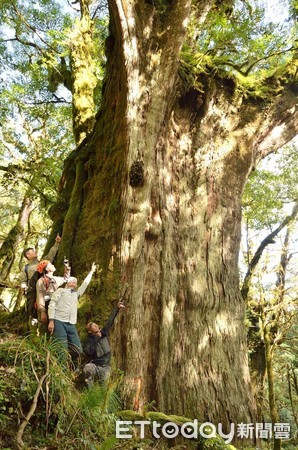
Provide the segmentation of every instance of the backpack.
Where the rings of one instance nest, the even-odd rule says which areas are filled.
[[[35,271],[30,280],[28,284],[27,293],[26,291],[27,305],[27,309],[28,315],[34,317],[32,318],[37,318],[37,313],[36,292],[36,284],[39,278],[40,278],[44,275],[36,271]],[[27,274],[26,267],[25,269],[25,270]]]

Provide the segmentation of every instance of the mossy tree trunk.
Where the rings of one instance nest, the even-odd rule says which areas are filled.
[[[244,320],[245,304],[239,291],[238,264],[241,218],[241,195],[248,176],[255,164],[294,135],[293,94],[285,90],[283,95],[267,104],[239,95],[232,80],[217,77],[201,78],[205,93],[192,89],[186,90],[179,76],[179,55],[190,11],[190,0],[182,0],[161,4],[160,8],[145,2],[115,0],[109,2],[111,18],[110,33],[107,43],[107,75],[103,91],[103,101],[94,131],[84,149],[72,156],[69,175],[65,170],[59,201],[52,212],[55,219],[53,235],[60,226],[63,232],[59,258],[68,253],[75,274],[82,278],[94,259],[103,271],[93,281],[89,289],[90,303],[84,319],[104,317],[127,283],[127,309],[116,329],[114,348],[117,366],[125,371],[127,400],[140,409],[149,401],[155,400],[160,410],[225,424],[242,421],[251,422],[255,417],[255,406],[250,388]],[[63,228],[65,210],[64,190],[74,185]],[[211,7],[213,2],[200,1],[202,12]],[[68,227],[72,223],[71,235]]]
[[[78,144],[92,131],[95,121],[95,114],[94,91],[97,83],[95,61],[95,50],[94,27],[94,23],[91,17],[89,8],[90,4],[89,0],[79,0],[81,16],[76,22],[70,35],[70,40],[69,44],[70,48],[71,82],[73,117],[73,130],[76,143]]]
[[[15,259],[15,254],[19,244],[24,238],[25,229],[27,227],[30,215],[33,209],[33,205],[31,199],[25,196],[22,203],[18,216],[17,220],[15,224],[8,234],[6,238],[3,242],[0,249],[0,260],[1,264],[0,273],[0,278],[3,280],[7,279],[14,261]]]
[[[67,75],[64,80],[64,84],[72,94],[72,113],[73,133],[77,148],[67,158],[64,163],[64,168],[58,189],[59,203],[50,208],[50,215],[54,222],[52,233],[52,239],[48,241],[45,252],[49,251],[54,242],[54,236],[62,230],[64,223],[65,229],[64,241],[60,251],[60,263],[62,259],[62,249],[65,253],[65,256],[69,256],[77,225],[77,221],[82,203],[82,189],[85,178],[84,164],[85,158],[84,146],[88,140],[94,127],[96,108],[94,97],[97,83],[95,54],[96,48],[94,35],[95,31],[94,20],[90,17],[90,0],[79,0],[81,17],[75,21],[73,28],[70,33],[69,42],[70,71],[66,71]],[[70,202],[75,208],[69,208]]]
[[[275,346],[273,340],[273,334],[271,331],[271,322],[263,313],[262,316],[263,331],[263,335],[265,350],[266,366],[268,389],[269,405],[270,417],[273,424],[280,423],[279,414],[277,409],[275,391],[275,383],[274,366],[273,362]],[[273,450],[281,450],[281,439],[274,439],[274,443]]]

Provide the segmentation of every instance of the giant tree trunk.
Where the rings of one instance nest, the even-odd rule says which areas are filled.
[[[120,1],[110,1],[111,25],[107,46],[108,58],[107,77],[103,93],[103,102],[94,133],[84,151],[77,153],[69,166],[74,185],[65,219],[59,257],[70,255],[74,273],[81,276],[95,259],[103,271],[92,283],[89,293],[92,300],[88,318],[105,315],[112,302],[116,300],[124,285],[128,283],[126,311],[117,330],[114,346],[116,365],[125,371],[128,403],[133,396],[135,385],[142,386],[136,407],[141,408],[147,402],[156,400],[158,409],[216,423],[253,422],[255,417],[255,406],[250,388],[244,319],[245,305],[240,295],[237,263],[240,239],[241,211],[241,195],[250,170],[263,157],[293,135],[293,119],[285,99],[276,114],[277,104],[265,105],[236,94],[232,82],[219,77],[200,79],[205,93],[185,88],[178,74],[180,48],[183,41],[190,9],[190,0],[182,0],[161,4],[162,12],[148,2]],[[52,211],[56,225],[63,216],[64,194],[62,189],[61,200]],[[213,2],[199,1],[198,14],[204,14]],[[274,131],[277,124],[281,125],[278,140]],[[64,185],[69,189],[65,172]]]

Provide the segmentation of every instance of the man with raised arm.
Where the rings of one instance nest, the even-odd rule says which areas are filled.
[[[40,261],[37,256],[37,251],[32,247],[27,247],[23,252],[24,257],[27,259],[27,262],[18,278],[19,283],[20,283],[22,288],[27,289],[29,281],[34,273],[37,269],[37,266]],[[51,262],[53,262],[59,247],[61,241],[61,237],[58,233],[55,239],[55,243],[50,249],[48,254],[43,256],[41,260],[48,260]]]
[[[48,310],[49,323],[48,328],[49,332],[54,335],[55,338],[60,341],[64,348],[70,351],[75,366],[79,355],[82,351],[82,347],[78,333],[76,328],[77,318],[78,301],[85,291],[91,280],[92,276],[96,269],[95,263],[93,262],[90,272],[77,290],[77,278],[73,277],[69,278],[65,288],[58,288],[52,295]]]
[[[27,262],[18,278],[18,281],[26,296],[26,302],[27,316],[29,321],[31,321],[31,318],[36,318],[36,310],[34,306],[35,300],[36,299],[35,286],[33,287],[34,291],[32,293],[32,289],[29,285],[31,279],[33,275],[37,270],[37,267],[40,261],[38,259],[36,250],[32,247],[24,249],[23,254],[27,261]],[[53,262],[59,247],[61,240],[61,238],[58,233],[55,239],[55,244],[51,248],[48,254],[44,255],[42,259],[47,260]]]
[[[101,383],[106,382],[110,374],[111,366],[111,351],[109,339],[109,334],[119,310],[125,308],[124,303],[120,300],[116,307],[112,310],[108,319],[103,327],[101,329],[95,322],[89,322],[86,327],[88,334],[87,342],[84,347],[84,353],[90,357],[90,361],[83,367],[83,371],[87,385],[91,387],[93,381],[97,379]]]

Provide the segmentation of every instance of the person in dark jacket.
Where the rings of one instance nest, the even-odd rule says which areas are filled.
[[[99,328],[97,324],[93,322],[89,322],[86,327],[88,333],[88,337],[84,349],[85,354],[90,357],[90,361],[83,368],[83,372],[87,385],[91,386],[94,380],[98,379],[101,384],[105,383],[109,376],[111,368],[110,364],[111,360],[111,351],[109,339],[109,334],[119,310],[125,308],[124,304],[120,301],[117,306],[112,310],[108,319],[103,328]]]

